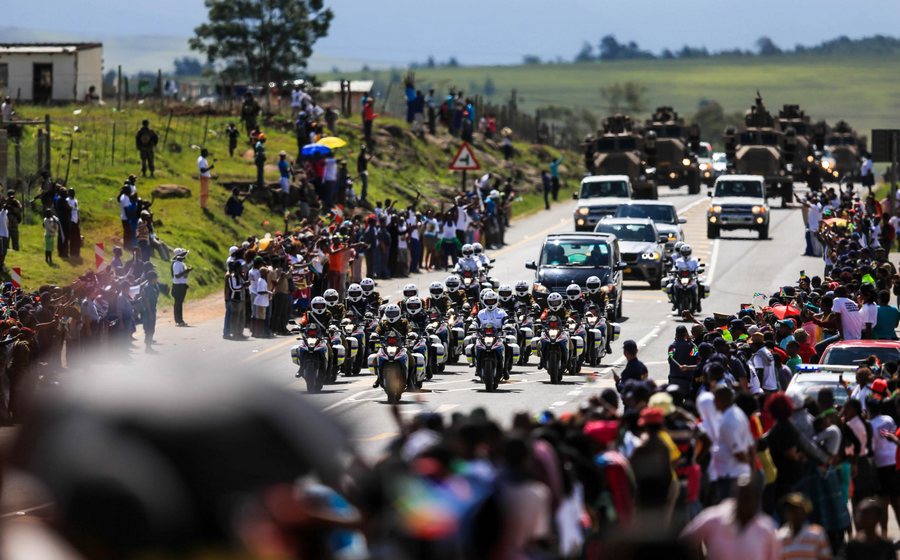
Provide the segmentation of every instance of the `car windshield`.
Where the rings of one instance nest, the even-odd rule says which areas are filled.
[[[835,347],[833,346],[828,348],[821,361],[822,364],[851,366],[859,364],[863,362],[870,356],[875,355],[881,363],[900,361],[900,349],[893,347],[876,347],[854,346],[847,346]]]
[[[717,182],[715,193],[715,197],[746,197],[763,198],[762,182],[757,181],[745,181],[730,180]]]
[[[626,181],[589,181],[582,184],[581,194],[580,198],[612,197],[629,198],[628,190]]]
[[[798,394],[802,395],[805,399],[807,397],[817,398],[818,392],[822,389],[828,389],[832,391],[837,405],[843,405],[849,396],[846,389],[836,381],[832,383],[825,381],[804,380],[796,378],[790,384],[787,392],[789,395]]]
[[[616,217],[641,218],[648,218],[656,223],[675,224],[677,221],[677,215],[674,207],[666,204],[653,205],[647,204],[625,204],[618,207],[616,213]]]
[[[610,262],[610,247],[608,243],[587,240],[583,241],[556,240],[545,243],[539,265],[561,266],[608,267]]]
[[[614,234],[621,241],[655,242],[657,237],[653,227],[647,224],[623,224],[601,223],[595,228],[597,232]]]

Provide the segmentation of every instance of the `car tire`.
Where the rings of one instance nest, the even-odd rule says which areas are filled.
[[[719,238],[720,234],[720,228],[716,226],[712,225],[707,225],[707,239],[715,239]]]
[[[761,240],[765,240],[769,238],[769,228],[768,224],[759,229],[758,232],[758,238]]]
[[[662,275],[661,275],[656,278],[649,281],[650,288],[654,290],[658,290],[661,289],[662,283]]]

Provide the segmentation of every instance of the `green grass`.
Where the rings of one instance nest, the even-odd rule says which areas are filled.
[[[131,172],[137,175],[139,196],[149,200],[152,188],[161,184],[180,184],[192,189],[193,198],[158,200],[153,205],[157,234],[171,246],[191,249],[190,262],[194,267],[192,298],[219,290],[223,264],[228,248],[235,240],[283,229],[283,216],[259,205],[247,203],[244,216],[237,223],[225,217],[222,209],[229,193],[220,183],[235,180],[247,181],[255,178],[255,168],[250,158],[228,157],[224,127],[237,118],[217,117],[209,118],[206,144],[216,165],[210,196],[211,217],[204,216],[199,207],[196,162],[198,150],[190,148],[203,143],[206,116],[173,117],[167,144],[179,147],[174,151],[162,146],[168,116],[135,104],[118,113],[110,107],[84,107],[78,115],[75,107],[18,107],[20,117],[39,118],[49,112],[52,122],[52,172],[55,178],[65,176],[69,146],[73,141],[73,156],[69,171],[69,185],[76,189],[81,209],[84,244],[82,264],[55,258],[56,266],[50,267],[43,262],[43,237],[38,217],[29,210],[27,223],[21,229],[22,251],[8,253],[7,267],[21,267],[26,288],[32,289],[46,283],[63,284],[94,266],[93,244],[103,241],[109,257],[113,246],[121,243],[121,227],[116,197],[124,180]],[[370,166],[370,201],[388,197],[401,200],[401,207],[421,193],[420,207],[441,205],[459,185],[459,176],[445,169],[460,142],[440,135],[430,144],[409,135],[405,122],[384,118],[376,126],[377,156]],[[516,187],[526,192],[522,201],[516,203],[514,215],[523,215],[543,207],[535,187],[539,185],[539,168],[560,154],[556,150],[519,144],[515,145],[520,154],[514,167],[523,174]],[[138,155],[134,148],[134,134],[145,117],[161,136],[156,161],[157,172],[155,179],[141,179]],[[275,164],[280,149],[296,155],[296,142],[283,117],[265,128],[270,163]],[[476,152],[485,171],[509,172],[495,147],[476,143]],[[361,131],[356,119],[339,121],[338,134],[348,140],[352,149],[361,145]],[[34,143],[35,127],[27,127],[23,145],[23,171],[34,170],[34,154],[28,149]],[[163,281],[169,282],[170,264],[159,261],[155,262]],[[111,153],[113,123],[117,130],[115,162]],[[350,174],[355,174],[355,155],[348,153]],[[277,181],[277,170],[267,171],[267,180]],[[386,126],[401,132],[395,138],[382,128]],[[241,142],[239,152],[251,148]],[[569,153],[569,163],[578,158]],[[72,132],[77,125],[82,132]]]
[[[421,69],[415,71],[417,82],[421,87],[435,86],[443,94],[450,85],[477,94],[488,76],[493,80],[497,93],[490,99],[495,102],[506,101],[512,88],[518,91],[520,109],[531,111],[540,106],[555,105],[587,108],[602,116],[608,112],[599,94],[600,88],[617,83],[637,82],[647,87],[647,113],[659,105],[671,105],[684,116],[691,116],[701,100],[710,99],[720,102],[727,112],[744,111],[752,105],[756,90],[760,90],[770,108],[779,108],[786,103],[799,103],[815,121],[823,118],[832,123],[842,118],[867,136],[872,128],[900,127],[900,98],[896,94],[900,86],[900,57],[835,57],[792,56],[766,58],[750,57],[606,62],[596,63]],[[389,72],[372,72],[365,75],[378,78],[381,85],[388,82]],[[721,131],[704,131],[704,135],[720,135]],[[357,73],[345,75],[353,79],[364,75]],[[478,91],[472,92],[469,84],[478,85]],[[320,79],[330,79],[335,76],[323,75]]]

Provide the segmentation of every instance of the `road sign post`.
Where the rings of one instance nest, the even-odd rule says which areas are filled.
[[[462,171],[461,187],[464,193],[467,189],[467,171],[476,171],[482,169],[472,149],[467,142],[463,142],[448,167],[452,171]]]

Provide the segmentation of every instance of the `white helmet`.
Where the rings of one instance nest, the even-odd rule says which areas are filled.
[[[477,242],[473,244],[472,243],[473,250],[476,255],[480,255],[483,251],[483,247],[481,243]]]
[[[463,256],[469,257],[473,256],[474,252],[474,248],[473,245],[469,244],[464,244],[462,247],[461,251]]]
[[[399,306],[396,304],[389,304],[384,307],[383,315],[384,319],[392,323],[396,322],[400,319],[401,313]]]
[[[522,280],[516,282],[515,287],[515,291],[516,295],[520,296],[524,296],[528,294],[529,290],[529,282]]]
[[[590,276],[586,281],[586,288],[588,292],[592,294],[597,293],[600,289],[602,283],[598,276]]]
[[[553,292],[548,295],[547,299],[547,303],[548,307],[551,311],[558,311],[562,307],[563,301],[562,295],[556,292]]]
[[[576,301],[581,297],[582,293],[581,289],[578,285],[573,283],[569,285],[566,289],[566,294],[567,298],[571,301]]]
[[[414,284],[411,283],[404,286],[403,291],[403,296],[406,298],[410,298],[418,295],[418,287]]]
[[[486,289],[481,294],[481,300],[483,304],[485,309],[490,310],[496,309],[499,299],[497,293],[490,289]]]
[[[374,291],[375,286],[375,282],[372,278],[366,277],[360,282],[360,286],[365,294],[368,294]]]
[[[328,305],[325,299],[321,296],[317,296],[312,299],[310,304],[310,308],[313,313],[318,315],[324,313],[327,309]]]
[[[513,297],[513,290],[511,286],[504,284],[499,287],[497,292],[501,301],[505,302],[510,301]]]
[[[461,283],[460,278],[456,275],[449,275],[445,281],[445,285],[448,291],[455,291],[459,290]]]
[[[681,246],[679,251],[682,257],[687,258],[691,256],[692,250],[691,246],[686,243],[685,243]]]
[[[416,315],[423,311],[423,305],[421,299],[417,296],[413,296],[408,298],[405,305],[407,312],[411,315]]]
[[[329,307],[331,307],[337,304],[339,300],[339,296],[338,292],[334,289],[327,289],[323,294],[324,299]]]
[[[444,286],[441,282],[436,281],[431,283],[429,287],[429,292],[432,298],[440,298],[444,297],[445,293]]]
[[[673,252],[676,253],[680,254],[681,247],[684,245],[684,241],[678,241],[674,244],[673,248]]]
[[[360,301],[363,297],[363,290],[359,284],[353,282],[348,288],[346,294],[346,299],[349,301],[356,302]]]

